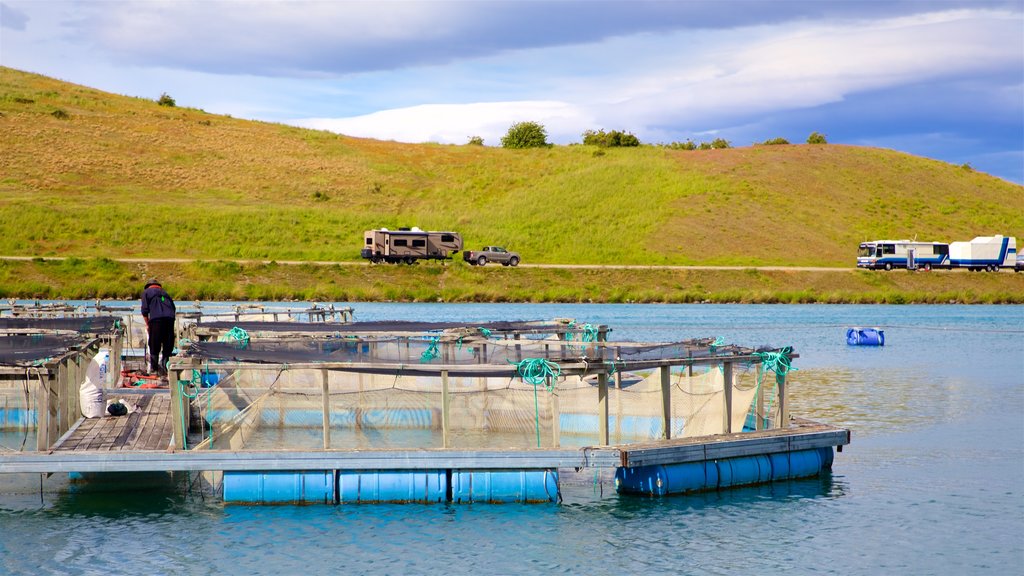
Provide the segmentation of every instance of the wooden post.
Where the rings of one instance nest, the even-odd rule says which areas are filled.
[[[63,396],[62,392],[66,388],[69,375],[70,365],[70,359],[65,356],[61,361],[59,366],[57,380],[53,382],[49,390],[50,394],[48,402],[49,412],[47,416],[48,422],[46,441],[46,446],[50,447],[61,435],[59,430],[61,418]]]
[[[693,350],[688,350],[688,358],[690,361],[687,367],[687,376],[692,378],[693,374],[692,351]]]
[[[323,396],[323,445],[325,450],[329,450],[331,445],[330,412],[329,376],[328,369],[321,369]]]
[[[788,407],[786,403],[785,390],[785,374],[781,375],[777,375],[777,388],[778,398],[779,420],[776,424],[775,428],[784,428],[788,427],[788,422],[789,418],[788,411]]]
[[[516,357],[518,363],[522,361],[522,353],[521,346],[518,342],[520,339],[520,335],[517,331],[514,336],[514,340],[518,343],[515,344]]]
[[[758,363],[756,369],[756,377],[758,384],[755,397],[755,430],[759,431],[764,429],[764,398],[763,379],[764,377],[763,364]]]
[[[556,390],[552,389],[552,392],[549,394],[552,419],[552,447],[556,448],[560,447],[560,407],[558,395]],[[547,383],[548,387],[552,385],[551,377],[547,376]]]
[[[663,423],[664,429],[663,437],[666,439],[671,439],[672,416],[671,405],[671,366],[660,366],[660,373],[662,400]]]
[[[48,449],[47,439],[49,435],[49,421],[51,389],[55,384],[55,367],[58,371],[60,368],[51,364],[47,366],[45,377],[41,379],[39,388],[37,390],[37,418],[38,422],[37,437],[37,450],[42,452]]]
[[[615,385],[616,389],[622,389],[622,369],[616,369],[615,376]],[[621,347],[615,347],[615,361],[621,360]]]
[[[724,385],[723,383],[724,399],[723,433],[727,434],[732,433],[732,398],[733,388],[732,384],[733,368],[731,360],[723,363],[723,373]]]
[[[598,375],[598,409],[599,431],[599,445],[609,445],[609,426],[608,377],[607,372],[601,371]]]
[[[442,391],[442,426],[443,448],[450,448],[449,427],[449,411],[450,407],[449,384],[448,371],[441,371]]]
[[[186,450],[187,414],[184,403],[188,401],[181,392],[178,382],[180,374],[176,368],[168,371],[170,398],[170,413],[172,421],[174,437],[172,443],[172,448]]]

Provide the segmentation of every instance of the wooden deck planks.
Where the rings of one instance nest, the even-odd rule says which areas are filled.
[[[170,398],[166,391],[152,393],[119,393],[115,394],[131,403],[137,403],[140,409],[125,416],[106,416],[101,418],[85,419],[60,445],[53,447],[54,451],[66,452],[101,451],[119,451],[123,452],[166,449],[170,442],[171,435],[170,416]]]

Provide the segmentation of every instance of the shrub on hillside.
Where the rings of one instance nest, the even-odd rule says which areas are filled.
[[[471,136],[467,143],[468,145],[483,146],[484,144],[484,139],[479,136]]]
[[[61,109],[57,109],[50,113],[55,118],[62,120],[70,119],[70,114],[65,111],[66,110]]]
[[[715,149],[720,149],[731,148],[732,146],[730,142],[722,138],[717,138],[710,143],[711,147]]]
[[[588,130],[583,133],[583,144],[604,147],[636,147],[640,145],[639,139],[634,135],[630,133],[616,130],[605,132],[602,128],[598,131]]]
[[[157,101],[158,105],[172,107],[176,107],[176,101],[169,95],[165,91],[160,97]]]
[[[547,135],[544,126],[536,122],[528,121],[513,124],[508,130],[505,136],[501,138],[502,147],[516,149],[527,148],[546,147],[551,145],[546,141]]]
[[[769,139],[760,144],[763,145],[787,145],[791,143],[784,138],[780,137],[776,137],[778,138]]]
[[[675,150],[696,150],[698,146],[693,141],[688,139],[687,141],[683,142],[677,142],[679,141],[672,142],[662,146]]]
[[[825,135],[818,132],[812,132],[807,139],[807,144],[827,144],[827,141]]]

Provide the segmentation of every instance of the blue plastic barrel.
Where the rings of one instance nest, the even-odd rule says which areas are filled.
[[[333,471],[316,471],[312,472],[300,471],[267,471],[263,472],[224,472],[223,481],[223,497],[225,502],[268,504],[297,504],[318,503],[333,504],[335,500]]]
[[[445,471],[441,470],[420,471],[404,470],[383,470],[379,471],[338,471],[338,497],[340,503],[436,503],[445,501],[447,484]]]
[[[552,469],[540,470],[500,470],[480,471],[454,470],[451,477],[452,501],[458,503],[483,502],[488,503],[532,503],[557,502],[559,496],[558,473]]]
[[[716,461],[706,461],[632,467],[621,467],[616,470],[615,485],[618,493],[658,496],[670,494],[678,494],[815,476],[832,465],[834,453],[831,447],[769,454],[720,459]]]
[[[859,328],[856,327],[847,329],[847,341],[848,345],[866,346],[884,346],[885,339],[884,336],[884,331],[877,328]]]

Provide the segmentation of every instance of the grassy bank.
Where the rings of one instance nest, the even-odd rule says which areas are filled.
[[[601,149],[581,145],[511,151],[493,147],[383,142],[209,114],[192,108],[159,106],[152,100],[119,96],[0,66],[0,255],[345,261],[357,259],[364,229],[413,226],[461,231],[469,247],[498,243],[521,252],[525,263],[852,266],[860,240],[897,237],[949,241],[995,234],[1024,236],[1024,187],[962,167],[884,149],[837,145],[742,146],[725,150],[685,151],[649,146],[627,149]]]
[[[0,297],[52,299],[136,299],[146,278],[156,275],[177,300],[293,300],[330,302],[387,301],[435,302],[594,302],[687,303],[691,302],[740,303],[981,303],[1024,304],[1024,274],[948,272],[792,271],[720,270],[522,269],[470,267],[460,262],[411,266],[378,266],[243,264],[218,261],[202,261],[186,264],[126,264],[104,259],[70,259],[66,260],[0,261]]]

